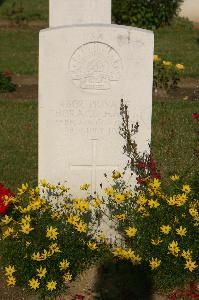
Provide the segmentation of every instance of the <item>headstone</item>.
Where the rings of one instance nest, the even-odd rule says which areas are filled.
[[[91,183],[91,192],[98,191],[100,183],[108,185],[103,175],[105,173],[111,176],[113,170],[123,170],[127,160],[123,153],[123,140],[119,134],[119,126],[121,125],[120,108],[121,98],[129,107],[130,119],[134,122],[139,122],[140,130],[137,140],[140,151],[148,150],[151,134],[152,91],[153,69],[153,33],[149,31],[125,26],[111,25],[111,0],[50,0],[50,28],[40,31],[39,78],[39,178],[55,183],[67,181],[73,192],[78,194],[79,186],[84,183]]]

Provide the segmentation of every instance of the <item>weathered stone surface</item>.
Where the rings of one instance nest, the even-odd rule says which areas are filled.
[[[120,102],[122,98],[128,104],[130,117],[134,124],[137,120],[141,126],[137,141],[140,151],[148,149],[151,133],[153,49],[153,36],[151,32],[130,27],[111,25],[82,25],[80,26],[68,26],[43,30],[40,34],[40,54],[39,61],[40,67],[39,80],[39,178],[45,178],[49,181],[54,183],[67,181],[74,192],[78,193],[78,186],[83,183],[91,183],[91,191],[98,190],[101,182],[106,183],[103,174],[108,173],[109,177],[114,169],[122,169],[126,163],[126,159],[123,153],[123,141],[119,134],[119,127],[121,123],[120,112]]]

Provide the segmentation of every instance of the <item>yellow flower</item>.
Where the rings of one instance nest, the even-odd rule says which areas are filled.
[[[4,232],[3,234],[3,238],[5,238],[9,237],[14,233],[14,229],[12,227],[8,227]]]
[[[28,189],[29,185],[28,187],[28,183],[24,184],[23,183],[21,188],[18,188],[18,194],[21,195],[25,193]]]
[[[154,62],[157,62],[161,60],[162,59],[158,56],[160,55],[154,55],[153,58]]]
[[[31,209],[34,211],[38,210],[45,204],[45,200],[44,200],[40,198],[36,198],[38,199],[34,199],[30,204]]]
[[[121,194],[116,194],[114,197],[115,202],[119,204],[123,202],[125,200],[125,196]]]
[[[115,218],[119,221],[124,221],[126,219],[126,215],[124,214],[117,214],[119,215],[115,215]]]
[[[128,237],[135,237],[135,236],[137,233],[137,229],[134,227],[130,227],[124,231],[126,232],[126,233]]]
[[[70,214],[70,215],[67,220],[68,223],[73,225],[77,225],[78,221],[80,221],[80,217]]]
[[[181,225],[178,229],[176,229],[177,234],[181,236],[182,238],[182,236],[186,236],[187,231],[185,227],[184,229]]]
[[[51,225],[49,228],[48,226],[46,233],[46,237],[50,239],[51,240],[56,240],[57,239],[57,235],[59,234],[57,230],[57,228],[53,228]]]
[[[43,186],[41,187],[45,187],[44,188],[48,186],[46,179],[42,179],[40,182],[40,184]]]
[[[75,201],[74,208],[81,211],[82,212],[84,212],[88,210],[89,208],[89,202],[86,200],[79,198],[81,199],[75,199]]]
[[[87,229],[87,225],[85,223],[81,222],[77,224],[76,223],[75,227],[78,232],[82,233],[86,233]]]
[[[64,270],[68,269],[70,264],[67,260],[62,260],[60,263],[59,267],[61,271]]]
[[[30,215],[25,215],[21,220],[22,225],[23,224],[30,223],[31,221],[31,219]]]
[[[125,194],[125,198],[130,198],[132,195],[132,191],[131,190],[127,190],[126,192],[125,190],[124,196]]]
[[[23,208],[24,207],[19,206],[19,208],[18,208],[21,213],[29,213],[31,211],[31,207],[29,204],[28,206]]]
[[[31,259],[37,261],[41,261],[42,259],[41,255],[38,251],[37,253],[34,252],[31,257]]]
[[[131,262],[136,265],[139,265],[141,262],[142,258],[138,255],[133,255],[132,259],[131,257]]]
[[[189,211],[190,215],[194,218],[198,216],[198,212],[197,209],[193,208],[190,208]]]
[[[139,196],[136,202],[137,204],[142,206],[146,204],[147,202],[147,200],[144,195],[139,195]]]
[[[29,247],[31,244],[31,242],[27,241],[26,242],[26,247]]]
[[[7,216],[9,215],[5,215],[4,218],[2,218],[1,222],[6,225],[7,225],[13,220],[12,217]]]
[[[172,175],[174,176],[170,176],[170,179],[173,181],[177,181],[181,178],[177,175]]]
[[[153,270],[159,267],[161,263],[161,260],[158,260],[158,258],[153,258],[153,256],[151,260],[149,260],[149,264],[152,270]]]
[[[115,181],[116,180],[120,178],[121,178],[122,175],[121,174],[119,171],[114,171],[112,177]]]
[[[168,235],[171,230],[171,227],[168,225],[164,225],[160,227],[161,232],[167,235]]]
[[[6,281],[8,286],[15,286],[16,282],[16,278],[12,276],[9,276]]]
[[[42,267],[42,265],[38,270],[37,268],[38,275],[37,276],[41,279],[46,276],[47,272],[47,269]]]
[[[28,223],[26,223],[21,226],[21,230],[19,230],[23,233],[28,235],[33,229],[34,231],[34,228],[31,228],[30,224]]]
[[[80,186],[80,190],[83,190],[87,191],[89,189],[90,185],[91,184],[84,184]]]
[[[180,255],[187,260],[191,260],[192,252],[193,251],[187,250],[188,251],[183,250],[182,254]]]
[[[66,283],[71,281],[72,279],[72,275],[68,272],[69,273],[65,273],[63,276],[64,282],[66,282]]]
[[[55,290],[56,288],[57,282],[55,281],[51,281],[46,284],[48,285],[46,285],[48,290],[51,291]]]
[[[175,256],[177,257],[180,251],[179,247],[178,246],[178,242],[173,241],[169,244],[168,248],[169,252],[170,253]]]
[[[191,260],[187,260],[185,264],[185,269],[189,269],[190,272],[195,271],[193,270],[197,269],[198,266],[196,262]]]
[[[91,242],[89,241],[87,245],[89,249],[93,250],[93,251],[97,249],[98,248],[96,243],[95,242]]]
[[[160,204],[157,200],[148,200],[148,204],[150,208],[156,208],[161,205]]]
[[[187,196],[184,192],[183,194],[178,194],[176,197],[176,201],[178,207],[179,205],[179,207],[184,205],[186,203],[187,199]]]
[[[102,202],[103,201],[98,198],[96,198],[95,200],[94,198],[93,205],[96,209],[97,208],[101,206]]]
[[[169,205],[172,206],[176,205],[177,203],[177,202],[175,194],[172,198],[171,196],[170,198],[166,200]]]
[[[188,185],[183,185],[182,191],[186,194],[189,194],[191,190],[191,187]]]
[[[10,265],[7,267],[5,267],[5,275],[8,276],[12,276],[14,272],[15,273],[16,272],[15,267]]]
[[[184,70],[184,65],[182,64],[176,64],[176,69],[179,70]]]
[[[39,280],[37,279],[31,278],[33,279],[29,280],[29,284],[28,284],[31,288],[32,289],[36,290],[37,289],[39,288],[40,284]]]
[[[162,243],[163,241],[159,239],[156,240],[152,239],[151,240],[151,244],[156,246]]]
[[[163,61],[163,65],[168,66],[168,67],[172,66],[172,62],[170,61]]]
[[[160,189],[161,183],[159,179],[155,178],[149,183],[149,187],[155,192],[156,192]]]
[[[114,189],[111,187],[105,189],[105,193],[109,196],[112,196],[114,193]]]
[[[48,252],[49,256],[50,256],[54,254],[54,253],[58,253],[61,252],[59,247],[57,243],[52,243],[49,247],[49,254]]]

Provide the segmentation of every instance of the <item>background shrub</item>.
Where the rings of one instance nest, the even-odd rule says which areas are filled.
[[[118,24],[131,25],[151,29],[158,28],[166,24],[169,24],[173,17],[177,15],[180,6],[183,0],[139,0],[140,1],[134,0],[127,0],[123,1],[119,0],[113,0],[113,16],[114,22]]]

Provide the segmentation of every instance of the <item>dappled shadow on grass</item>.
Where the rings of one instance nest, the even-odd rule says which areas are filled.
[[[108,261],[98,268],[98,275],[96,281],[95,290],[99,291],[100,296],[101,296],[100,300],[150,300],[152,297],[151,282],[147,270],[142,266],[133,266],[126,262],[116,262]]]

